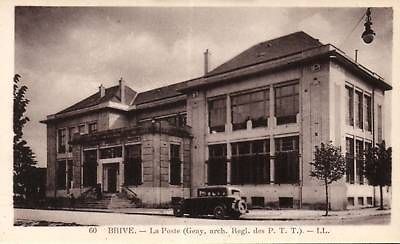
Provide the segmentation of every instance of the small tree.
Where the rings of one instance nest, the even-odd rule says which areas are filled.
[[[345,173],[346,167],[346,163],[344,157],[342,156],[340,147],[336,147],[330,143],[326,144],[322,143],[320,147],[316,146],[316,149],[314,153],[315,158],[313,162],[309,163],[313,166],[311,172],[310,176],[318,179],[324,182],[325,188],[326,205],[325,208],[325,216],[328,216],[329,206],[329,200],[328,185],[335,181],[341,179]]]
[[[375,186],[379,186],[380,192],[380,207],[379,209],[383,210],[383,189],[382,191],[383,186],[391,186],[392,158],[392,148],[390,147],[386,149],[385,141],[383,141],[375,147],[368,148],[365,152],[365,160],[364,175],[368,180],[369,184]]]
[[[26,92],[28,88],[24,84],[19,88],[20,75],[16,74],[14,77],[13,96],[14,94],[13,103],[13,128],[14,132],[13,145],[13,160],[14,158],[13,169],[14,193],[26,194],[25,193],[26,186],[30,184],[30,179],[29,174],[32,169],[36,163],[35,156],[33,152],[26,142],[23,138],[23,128],[30,119],[24,115],[29,101],[25,96]]]

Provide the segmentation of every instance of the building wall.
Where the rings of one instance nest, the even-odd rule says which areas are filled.
[[[143,184],[138,186],[129,186],[131,190],[135,192],[144,204],[148,206],[164,204],[170,203],[172,197],[190,197],[190,184],[191,156],[190,149],[191,143],[189,138],[181,138],[173,136],[156,134],[150,135],[151,134],[142,136],[142,152]],[[181,154],[180,156],[183,163],[182,176],[182,185],[170,185],[170,177],[169,169],[170,160],[170,152],[169,148],[171,144],[180,145]]]
[[[66,153],[59,153],[57,148],[58,136],[58,130],[64,128],[66,129],[66,141],[69,136],[68,133],[69,133],[68,128],[72,127],[76,127],[80,125],[85,125],[85,133],[87,133],[88,128],[88,123],[96,121],[97,123],[97,128],[99,131],[108,129],[109,123],[109,112],[105,111],[101,111],[103,112],[91,113],[82,115],[75,117],[64,119],[47,125],[47,146],[48,150],[47,151],[48,159],[47,163],[48,167],[47,168],[48,186],[46,196],[51,197],[55,197],[55,176],[57,164],[57,161],[66,160],[70,160],[77,157],[79,152],[69,152],[68,147],[68,143],[66,143]],[[77,171],[80,167],[76,165],[73,169],[75,176]],[[80,184],[80,177],[79,180],[74,178],[74,184]],[[62,191],[58,191],[63,195],[66,190]]]
[[[157,206],[170,203],[172,197],[189,197],[191,161],[191,142],[190,138],[184,138],[163,134],[154,133],[142,135],[139,140],[133,143],[141,145],[142,171],[142,184],[135,186],[127,186],[134,191],[146,206]],[[102,185],[104,191],[103,167],[105,163],[112,163],[119,162],[119,176],[117,182],[119,190],[124,186],[124,152],[122,158],[99,159],[99,149],[110,146],[120,146],[130,142],[119,139],[112,144],[108,144],[103,142],[85,146],[79,145],[74,145],[72,153],[74,162],[73,177],[73,189],[57,190],[57,197],[67,197],[69,193],[73,193],[76,197],[91,188],[81,186],[83,174],[82,167],[83,162],[82,149],[93,149],[97,150],[98,159],[97,170],[97,183]],[[182,172],[181,177],[182,181],[182,185],[170,185],[170,144],[180,145],[180,157],[182,161]],[[52,193],[54,197],[54,187]],[[55,179],[53,174],[53,182]]]
[[[192,132],[194,136],[193,145],[193,160],[197,174],[193,178],[193,193],[198,186],[204,186],[207,182],[207,167],[204,162],[208,159],[208,145],[218,143],[224,143],[228,145],[228,160],[230,156],[229,144],[233,142],[254,140],[265,138],[270,138],[271,152],[273,153],[274,138],[295,135],[299,135],[301,156],[300,161],[300,184],[284,184],[242,185],[238,186],[249,200],[253,197],[264,197],[266,204],[276,205],[280,197],[293,197],[296,206],[301,205],[300,198],[306,204],[319,204],[324,202],[325,194],[316,194],[324,191],[324,187],[319,187],[320,183],[309,176],[311,168],[309,164],[312,160],[313,150],[315,146],[330,139],[329,108],[329,99],[323,99],[329,96],[329,64],[320,62],[320,68],[316,71],[312,71],[311,64],[265,75],[236,80],[222,86],[212,88],[206,91],[197,91],[188,96],[188,123],[192,128]],[[270,116],[267,127],[233,131],[230,123],[225,125],[226,131],[213,134],[209,133],[208,120],[207,99],[213,97],[251,89],[269,86],[270,90],[270,111],[274,110],[273,85],[292,80],[299,80],[300,110],[296,124],[276,125],[276,117]],[[343,189],[335,187],[331,190],[344,196]],[[227,98],[227,117],[230,121],[230,102]],[[342,203],[337,203],[338,208],[342,208]]]
[[[352,138],[354,143],[358,140],[374,144],[374,143],[378,143],[378,132],[377,128],[378,118],[377,110],[379,105],[382,106],[382,113],[384,110],[384,93],[382,90],[373,87],[352,73],[337,64],[332,62],[330,65],[330,75],[331,83],[333,88],[330,100],[333,101],[333,108],[330,108],[334,119],[331,119],[333,135],[332,140],[337,145],[341,146],[344,155],[346,152],[346,138]],[[373,121],[372,133],[364,128],[359,130],[356,125],[352,126],[347,124],[345,119],[346,115],[346,105],[345,97],[347,92],[345,88],[346,85],[363,92],[363,94],[371,95],[372,101],[372,109]],[[347,183],[344,176],[340,182],[345,186],[345,195],[343,196],[345,208],[356,208],[369,206],[371,204],[367,204],[367,198],[372,198],[376,202],[379,197],[379,193],[377,192],[377,188],[366,184],[360,184],[356,182],[353,184]],[[387,193],[384,198],[385,202],[388,202],[389,195]],[[362,201],[358,198],[362,198],[364,204],[360,204]],[[382,128],[384,129],[383,121],[382,123]],[[354,171],[356,174],[356,169]]]
[[[191,155],[192,164],[191,173],[191,194],[196,196],[197,188],[204,185],[205,181],[205,175],[206,145],[206,140],[205,140],[207,129],[206,118],[206,97],[204,91],[195,91],[188,97],[187,102],[187,124],[192,127],[192,134],[193,136],[191,150],[192,154]]]
[[[230,144],[234,142],[269,139],[271,156],[274,156],[275,149],[274,142],[276,137],[299,136],[300,167],[300,181],[295,184],[279,184],[237,185],[251,204],[252,197],[264,197],[266,206],[278,206],[280,197],[293,197],[295,207],[312,208],[324,205],[325,199],[325,188],[320,182],[310,176],[311,166],[315,146],[331,141],[345,152],[347,136],[366,141],[377,142],[378,106],[382,106],[383,113],[384,91],[372,87],[334,62],[322,60],[268,74],[263,74],[230,81],[222,85],[193,91],[187,95],[186,104],[181,102],[133,112],[128,115],[112,111],[104,111],[66,120],[56,124],[48,124],[48,141],[47,196],[54,196],[55,177],[56,161],[73,158],[79,164],[74,169],[74,192],[82,192],[81,183],[81,168],[82,150],[78,145],[71,153],[57,154],[57,128],[69,127],[92,121],[97,121],[99,131],[137,125],[137,122],[180,113],[187,113],[187,123],[192,129],[193,139],[182,138],[161,134],[150,134],[141,136],[142,152],[142,184],[138,186],[129,186],[145,204],[164,204],[170,202],[172,197],[186,197],[196,194],[197,188],[207,184],[207,175],[208,145],[223,143],[227,145],[228,160],[231,156]],[[230,102],[229,94],[264,87],[270,87],[270,115],[268,119],[268,127],[251,128],[251,123],[243,130],[233,130],[230,122],[225,123],[225,132],[211,133],[208,124],[208,99],[218,96],[226,96],[227,118],[231,119]],[[346,112],[345,85],[350,85],[373,96],[373,133],[346,124]],[[274,115],[274,85],[293,80],[299,80],[299,113],[294,124],[277,125]],[[347,184],[344,178],[329,186],[331,209],[359,207],[358,201],[362,197],[364,204],[370,196],[377,202],[377,190],[367,185]],[[169,146],[173,142],[181,145],[183,165],[183,184],[179,186],[170,186],[169,181]],[[349,207],[349,198],[353,198],[355,205]],[[101,168],[98,174],[98,182],[101,177]],[[62,195],[66,191],[58,191]],[[274,164],[273,158],[270,164]]]
[[[303,68],[301,84],[301,100],[302,122],[301,126],[302,164],[302,179],[303,184],[301,192],[302,204],[302,208],[318,208],[325,205],[325,188],[322,182],[310,176],[312,165],[310,164],[314,159],[315,147],[323,143],[327,143],[331,141],[334,145],[341,146],[341,136],[343,128],[341,121],[343,120],[341,105],[340,94],[344,88],[337,89],[335,81],[336,74],[333,74],[330,65],[327,61],[313,62],[315,63],[306,64]],[[343,184],[344,180],[339,180],[329,186],[329,197],[330,207],[335,210],[344,208],[344,201],[346,194],[346,188]]]

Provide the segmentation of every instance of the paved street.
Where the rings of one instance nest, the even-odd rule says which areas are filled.
[[[153,215],[133,213],[91,212],[77,211],[55,210],[19,209],[15,209],[14,214],[15,222],[23,220],[28,221],[38,221],[61,222],[69,224],[73,223],[81,225],[167,225],[222,225],[220,224],[229,225],[347,225],[353,225],[358,224],[362,225],[375,224],[386,224],[390,223],[390,214],[386,212],[381,214],[375,213],[373,209],[366,211],[371,211],[371,215],[363,214],[355,215],[347,214],[333,214],[333,216],[323,217],[320,215],[301,219],[300,214],[295,218],[265,218],[261,219],[245,217],[239,220],[218,220],[211,218],[191,218],[187,217],[179,218],[169,215]],[[297,210],[287,210],[295,213]],[[286,212],[283,209],[281,213]],[[297,213],[301,213],[299,209]]]

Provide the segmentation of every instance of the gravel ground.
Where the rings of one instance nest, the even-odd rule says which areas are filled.
[[[14,222],[14,226],[21,226],[25,227],[32,226],[83,226],[83,225],[75,223],[76,222],[71,223],[57,222],[53,222],[41,220],[30,220],[22,219],[18,219]]]

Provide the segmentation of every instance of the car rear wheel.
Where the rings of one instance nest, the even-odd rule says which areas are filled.
[[[183,207],[180,205],[178,205],[173,208],[173,212],[174,216],[178,217],[182,217],[184,215],[183,211]]]
[[[214,208],[214,212],[213,213],[215,218],[219,219],[223,219],[225,217],[226,213],[226,208],[224,207],[225,206],[219,205]]]
[[[247,211],[247,205],[245,201],[241,200],[237,202],[237,208],[240,214],[245,214]]]

